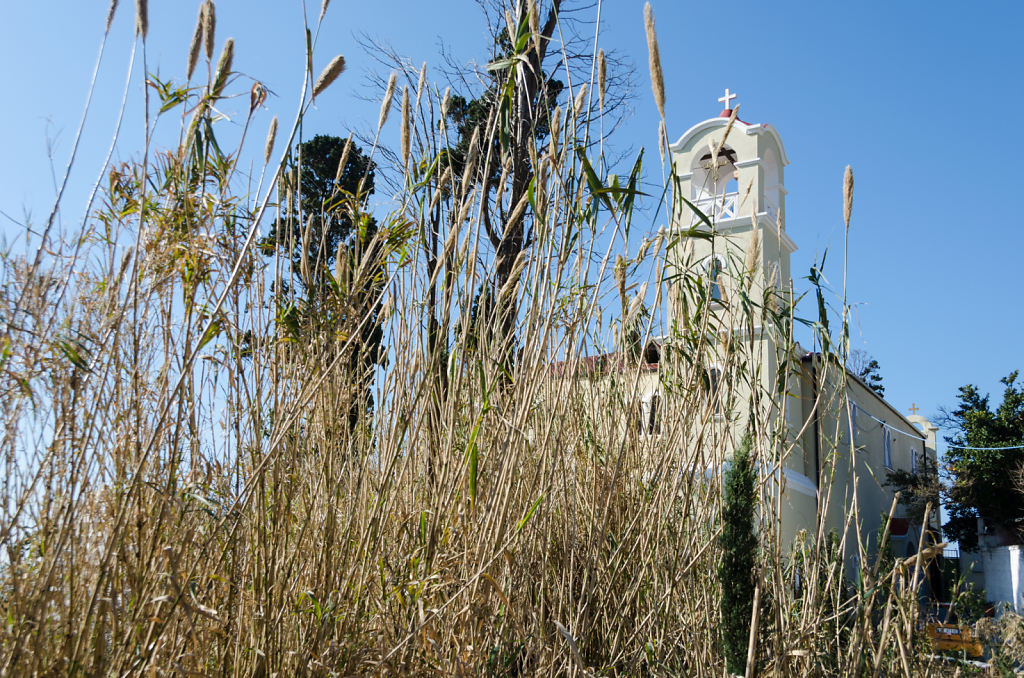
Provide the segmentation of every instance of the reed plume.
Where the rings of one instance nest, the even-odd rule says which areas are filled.
[[[136,0],[136,32],[145,40],[147,36],[149,23],[148,20],[148,0]]]
[[[389,78],[381,105],[377,127],[378,131],[382,129],[386,122],[389,115],[392,101],[397,81],[397,74],[393,71]]]
[[[205,4],[201,4],[198,13],[196,23],[189,48],[186,76],[187,80],[191,80],[200,52],[203,36],[203,32]]]
[[[314,98],[320,94],[328,87],[344,72],[346,63],[345,59],[343,55],[337,55],[323,70],[318,77],[313,88],[313,96]]]
[[[408,86],[404,86],[403,89],[401,109],[402,113],[401,130],[401,156],[403,168],[408,168],[410,153],[410,139],[411,111],[409,90]]]
[[[300,272],[302,280],[307,287],[311,285],[312,279],[312,271],[310,267],[309,256],[312,238],[312,228],[314,219],[314,215],[310,214],[307,218],[306,224],[303,230],[301,238]]]
[[[573,116],[579,116],[582,111],[586,95],[587,89],[586,83],[581,83],[578,88],[578,90],[573,103]]]
[[[649,57],[649,67],[653,93],[661,118],[665,119],[665,87],[653,12],[651,5],[647,1],[644,11],[644,19]]]
[[[214,99],[220,98],[232,69],[234,41],[233,38],[228,38],[225,44],[218,62],[214,84],[210,93]]]
[[[851,166],[847,165],[844,172],[843,193],[843,200],[844,208],[843,215],[845,227],[849,229],[852,208],[854,184],[854,179]]]
[[[420,70],[417,84],[415,106],[419,110],[422,95],[424,91],[426,83],[427,63],[423,62]]]
[[[755,223],[751,230],[748,243],[744,267],[744,273],[745,287],[748,292],[751,288],[756,272],[760,268],[761,250],[761,245],[760,232]]]
[[[353,137],[353,133],[350,132],[342,151],[338,164],[334,180],[335,190],[340,186],[345,168],[346,167],[352,146]]]
[[[271,155],[273,151],[275,143],[278,125],[278,120],[277,116],[274,116],[271,121],[266,138],[264,151],[265,163],[269,163]]]
[[[447,131],[447,118],[451,102],[451,88],[446,86],[440,106],[440,131],[442,136],[445,136]]]
[[[111,0],[109,6],[105,24],[105,31],[109,32],[116,13],[117,8],[120,0]]]
[[[216,15],[213,0],[205,0],[202,6],[203,30],[204,45],[207,59],[212,60],[215,44]]]

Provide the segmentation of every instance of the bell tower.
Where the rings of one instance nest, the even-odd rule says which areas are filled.
[[[672,230],[677,234],[692,228],[711,233],[712,238],[684,238],[685,245],[671,256],[671,262],[679,273],[706,274],[714,302],[727,306],[743,276],[742,271],[751,257],[755,259],[750,295],[759,300],[766,285],[787,289],[790,281],[790,255],[797,247],[786,233],[784,171],[788,161],[780,136],[772,125],[748,123],[737,117],[738,109],[732,102],[737,96],[726,88],[724,96],[717,100],[725,105],[719,115],[691,126],[670,148],[674,172],[673,189],[677,192],[672,219]],[[753,245],[758,249],[752,253],[748,251]]]

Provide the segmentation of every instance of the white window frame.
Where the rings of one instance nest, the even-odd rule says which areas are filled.
[[[721,366],[718,362],[712,362],[706,368],[709,384],[709,396],[714,399],[714,404],[715,408],[714,417],[719,418],[724,417],[725,408],[723,400],[722,387],[723,389],[722,379],[724,373]]]
[[[660,391],[656,390],[646,394],[641,398],[639,410],[640,420],[639,430],[641,435],[647,437],[656,437],[661,435],[664,425],[665,397]]]
[[[883,425],[883,461],[886,468],[892,469],[892,437],[889,428]]]
[[[707,256],[702,263],[702,272],[707,275],[708,287],[711,302],[722,304],[726,303],[727,299],[722,280],[722,276],[727,270],[726,261],[723,255],[717,254]],[[715,266],[719,267],[717,273],[712,273]],[[718,291],[718,296],[713,295],[716,287]]]

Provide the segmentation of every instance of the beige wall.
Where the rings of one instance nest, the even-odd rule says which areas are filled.
[[[848,372],[842,373],[835,366],[825,367],[819,358],[804,360],[805,367],[801,385],[801,411],[811,424],[805,430],[801,443],[820,463],[824,526],[825,532],[834,531],[839,535],[847,534],[846,556],[853,556],[857,551],[854,520],[859,521],[861,538],[870,553],[876,550],[882,515],[890,512],[895,491],[886,485],[887,469],[911,471],[913,466],[913,454],[925,455],[935,463],[935,429],[922,417],[913,417],[923,431]],[[892,545],[894,553],[902,556],[916,549],[921,527],[912,525],[906,536],[893,536]],[[815,389],[812,381],[816,375],[821,383],[821,369],[826,370],[819,408],[813,408]],[[888,467],[885,462],[884,424],[890,427],[890,457]],[[850,420],[854,403],[857,409],[855,435]],[[898,505],[893,517],[906,517],[904,507]],[[932,530],[938,527],[937,513],[932,519]],[[815,419],[817,423],[817,443],[815,443]],[[855,517],[851,510],[855,504],[857,509]]]

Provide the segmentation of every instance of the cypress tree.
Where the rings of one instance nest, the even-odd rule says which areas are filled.
[[[723,505],[721,542],[723,554],[718,573],[722,592],[721,607],[723,652],[728,672],[732,674],[744,674],[755,590],[754,578],[757,544],[754,522],[756,503],[756,478],[751,456],[752,439],[748,432],[741,442],[725,478]]]

